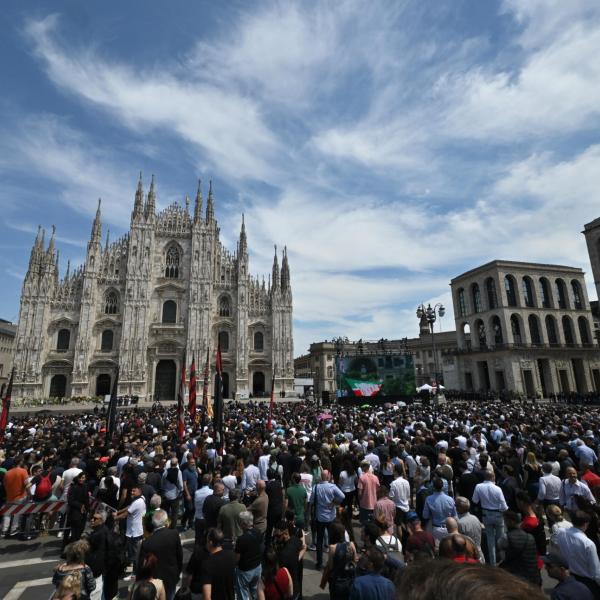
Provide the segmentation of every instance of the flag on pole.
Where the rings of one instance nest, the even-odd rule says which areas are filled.
[[[217,350],[216,361],[216,377],[214,403],[214,422],[215,434],[217,442],[216,446],[219,453],[221,453],[223,446],[223,398],[222,375],[222,357],[219,343]]]
[[[116,375],[114,381],[107,413],[106,440],[108,441],[112,439],[116,425],[117,407],[119,372],[119,367],[117,367]]]
[[[15,371],[15,367],[12,367],[11,373],[8,385],[6,389],[6,395],[2,397],[2,411],[0,417],[0,439],[4,439],[5,430],[8,423],[9,413],[10,408],[13,384],[14,375]],[[4,392],[4,385],[2,390]]]
[[[197,397],[196,388],[197,384],[196,380],[195,359],[195,355],[193,357],[190,369],[189,396],[188,408],[190,417],[193,423],[195,421],[196,413],[196,395]]]
[[[275,398],[275,377],[276,365],[273,370],[272,378],[271,391],[269,410],[269,416],[267,424],[267,429],[272,431],[272,415],[274,406]]]
[[[177,417],[178,425],[178,438],[180,442],[183,439],[185,428],[184,401],[186,382],[185,357],[182,363],[181,380],[178,392]]]
[[[205,368],[204,372],[203,387],[202,403],[203,409],[203,419],[207,415],[212,417],[212,410],[209,405],[208,398],[209,380],[210,364],[209,366],[210,358],[209,350],[211,349],[207,348],[207,354]]]

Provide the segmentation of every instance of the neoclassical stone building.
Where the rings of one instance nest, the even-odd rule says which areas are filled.
[[[460,387],[466,390],[508,390],[546,397],[553,393],[578,391],[582,393],[600,391],[600,355],[593,333],[592,318],[582,269],[572,267],[532,263],[495,260],[462,274],[451,281],[457,338],[459,349],[455,355],[459,361]]]
[[[117,241],[103,243],[100,202],[93,225],[84,265],[60,278],[54,232],[46,248],[41,229],[35,241],[22,290],[14,363],[16,368],[14,397],[43,397],[108,395],[119,367],[119,393],[159,399],[174,399],[184,359],[187,370],[194,355],[200,384],[208,349],[213,377],[217,343],[222,349],[225,395],[229,398],[269,393],[274,368],[276,392],[293,389],[292,297],[288,259],[284,248],[280,270],[276,249],[269,283],[250,275],[246,232],[243,218],[236,252],[230,252],[220,243],[220,232],[214,213],[214,199],[211,185],[204,214],[199,186],[192,215],[187,197],[185,208],[176,203],[157,213],[154,177],[146,197],[140,176],[128,233]]]

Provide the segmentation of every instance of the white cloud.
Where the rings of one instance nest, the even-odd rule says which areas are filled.
[[[44,61],[49,76],[58,87],[110,111],[131,128],[154,127],[173,132],[183,139],[204,150],[214,166],[231,178],[253,177],[268,180],[272,173],[269,160],[282,150],[264,122],[258,106],[246,96],[223,91],[214,85],[190,82],[172,73],[166,68],[153,71],[136,71],[122,64],[112,64],[87,49],[63,50],[53,38],[59,22],[55,15],[40,21],[28,21],[26,28],[28,39],[32,42],[36,54]]]

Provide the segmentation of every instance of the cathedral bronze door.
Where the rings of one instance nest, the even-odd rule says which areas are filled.
[[[105,396],[111,394],[111,376],[108,374],[101,374],[97,376],[96,383],[96,396]]]
[[[155,400],[174,400],[176,396],[176,390],[177,368],[174,360],[160,360],[156,368],[155,385]]]
[[[254,397],[264,397],[265,393],[265,376],[263,372],[256,372],[253,374],[252,393]]]
[[[62,374],[57,374],[52,377],[50,385],[50,391],[49,396],[52,398],[62,398],[66,396],[66,392],[67,380],[66,376]]]

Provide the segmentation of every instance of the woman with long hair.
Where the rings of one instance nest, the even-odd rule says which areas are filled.
[[[279,566],[277,553],[271,548],[266,551],[264,559],[261,578],[258,585],[258,600],[285,600],[293,597],[293,583],[291,575],[287,568]]]
[[[136,574],[136,583],[131,587],[128,598],[130,600],[141,600],[141,596],[145,600],[150,588],[147,584],[153,584],[155,591],[155,595],[153,600],[166,600],[166,593],[162,580],[157,578],[158,562],[157,556],[153,553],[148,553],[145,558],[143,563]]]
[[[348,600],[355,574],[355,567],[358,560],[358,553],[354,544],[352,541],[346,541],[346,531],[344,525],[339,522],[334,522],[329,529],[330,535],[328,561],[323,572],[320,585],[323,590],[329,584],[329,590],[330,600]]]
[[[96,583],[91,569],[85,562],[85,556],[90,547],[89,543],[85,540],[79,540],[68,544],[65,548],[66,561],[58,566],[55,570],[53,575],[52,582],[59,591],[67,588],[71,588],[69,583],[71,580],[66,581],[67,577],[72,576],[80,580],[80,590],[75,597],[83,599],[88,599],[93,591],[96,587]]]

